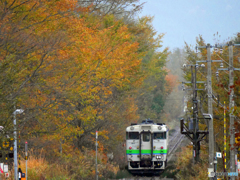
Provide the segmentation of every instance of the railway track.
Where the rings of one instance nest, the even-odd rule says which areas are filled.
[[[136,176],[134,177],[129,178],[117,179],[120,180],[175,180],[171,178],[162,178],[154,176],[155,177],[140,177]]]
[[[180,130],[178,130],[176,134],[175,132],[175,134],[171,139],[169,143],[168,159],[168,161],[170,161],[172,157],[172,156],[175,151],[179,146],[185,137],[184,135],[180,133]]]

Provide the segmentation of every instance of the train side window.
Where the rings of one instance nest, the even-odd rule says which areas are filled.
[[[162,132],[160,133],[154,133],[154,139],[166,139],[166,132]]]
[[[137,132],[126,132],[126,139],[139,139],[139,133]]]
[[[143,133],[143,141],[145,142],[149,142],[150,140],[150,133]]]

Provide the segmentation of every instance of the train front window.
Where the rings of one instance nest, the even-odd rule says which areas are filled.
[[[137,132],[126,132],[126,139],[139,139],[139,133]]]
[[[166,139],[166,132],[162,132],[160,133],[154,133],[154,139]]]
[[[150,133],[143,133],[143,141],[145,142],[149,142],[150,140]]]

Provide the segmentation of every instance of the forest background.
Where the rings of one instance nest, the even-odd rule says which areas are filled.
[[[176,84],[177,77],[169,72],[166,67],[167,57],[170,52],[166,49],[161,49],[162,38],[165,34],[157,34],[152,26],[152,17],[136,17],[143,4],[139,4],[137,0],[98,0],[94,1],[72,0],[9,0],[0,2],[0,109],[0,122],[4,129],[1,135],[1,153],[2,161],[11,165],[13,160],[8,156],[13,152],[13,119],[17,119],[19,163],[19,167],[25,168],[23,156],[24,152],[24,145],[27,140],[30,151],[28,177],[32,179],[93,179],[95,175],[95,132],[98,131],[98,163],[99,177],[103,179],[115,175],[119,169],[124,168],[125,161],[124,156],[125,152],[124,148],[125,128],[132,122],[136,122],[148,118],[163,122],[169,120],[171,116],[177,115],[177,111],[172,114],[164,110],[165,99],[173,90]],[[15,109],[22,109],[25,113],[14,115]],[[114,153],[113,159],[109,162],[108,153]]]
[[[18,137],[19,165],[23,170],[25,166],[24,156],[24,145],[27,140],[30,151],[28,177],[32,179],[94,179],[95,173],[95,132],[98,131],[98,162],[99,178],[104,179],[115,176],[119,170],[124,169],[125,163],[125,128],[132,122],[138,122],[147,118],[153,119],[157,122],[166,122],[171,129],[179,123],[176,119],[183,114],[184,99],[191,96],[183,91],[179,82],[190,79],[190,71],[181,68],[183,63],[191,64],[202,58],[206,58],[206,51],[202,50],[197,56],[193,47],[186,44],[186,50],[176,49],[171,52],[166,48],[162,49],[162,39],[165,34],[157,34],[152,25],[153,17],[138,17],[138,13],[144,5],[135,0],[70,0],[9,0],[0,2],[0,118],[0,124],[4,129],[1,134],[1,160],[11,165],[12,161],[8,154],[13,152],[13,127],[14,111],[22,108],[25,112],[16,116]],[[203,144],[201,165],[196,167],[191,166],[191,145],[185,148],[176,162],[177,167],[182,169],[179,178],[186,177],[201,179],[205,179],[208,158],[207,153],[207,143]],[[228,74],[220,74],[221,83],[216,79],[213,83],[214,93],[220,97],[228,103]],[[215,124],[217,148],[222,149],[223,108],[216,103],[214,112],[217,119]],[[221,58],[227,61],[227,46],[221,54],[212,52],[213,58]],[[237,98],[239,91],[239,75],[235,74],[235,90]],[[191,98],[187,98],[188,111],[186,113],[186,119],[191,116]],[[207,45],[200,35],[195,41],[200,45]],[[234,62],[237,68],[237,56],[240,51],[234,50]],[[235,100],[235,114],[238,115],[238,101]],[[201,70],[202,76],[198,80],[203,79],[207,71]],[[206,110],[206,99],[203,99],[202,108]],[[239,42],[237,36],[232,39],[235,43]],[[206,125],[201,121],[200,127],[204,129]],[[114,154],[110,160],[108,154]],[[235,127],[239,129],[238,120]],[[218,67],[214,64],[213,71]],[[205,97],[203,92],[200,97]]]

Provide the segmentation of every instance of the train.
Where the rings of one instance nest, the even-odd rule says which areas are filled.
[[[169,140],[169,130],[167,126],[163,123],[154,123],[154,121],[149,119],[145,119],[139,124],[135,123],[131,123],[131,126],[126,127],[126,150],[127,168],[130,173],[135,174],[156,174],[160,173],[164,171],[167,165],[168,150]]]

